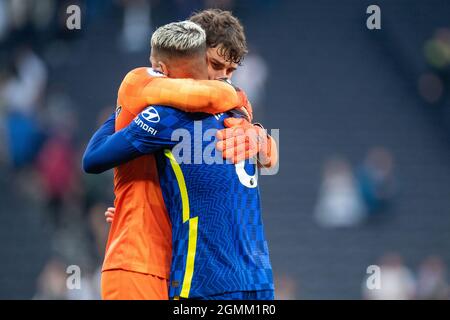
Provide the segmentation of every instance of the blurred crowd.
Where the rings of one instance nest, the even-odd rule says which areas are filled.
[[[2,152],[2,163],[8,170],[10,175],[9,188],[14,191],[16,196],[24,201],[23,205],[41,215],[41,227],[49,233],[52,240],[52,257],[44,269],[40,279],[37,297],[46,297],[63,298],[56,292],[58,281],[67,278],[64,266],[75,260],[87,276],[94,275],[101,262],[101,256],[107,236],[107,229],[102,212],[111,202],[111,188],[106,188],[108,176],[88,176],[81,174],[79,160],[84,147],[77,138],[78,127],[76,109],[68,95],[63,90],[49,88],[48,77],[49,71],[47,65],[32,47],[25,46],[18,49],[10,66],[13,70],[8,70],[3,74],[0,86],[2,135],[5,139]]]
[[[86,143],[80,133],[79,108],[67,92],[65,83],[56,83],[52,77],[53,71],[63,67],[70,57],[67,52],[84,38],[83,30],[70,30],[66,29],[67,5],[78,4],[83,12],[83,27],[109,10],[115,10],[122,15],[121,31],[117,36],[117,48],[129,52],[147,52],[149,39],[153,30],[152,6],[161,5],[161,1],[131,0],[110,1],[0,0],[0,169],[9,175],[1,189],[8,189],[21,201],[22,209],[29,208],[39,216],[40,227],[48,233],[51,239],[51,256],[44,265],[37,281],[35,299],[100,299],[100,272],[108,231],[103,212],[113,203],[112,182],[112,172],[100,175],[86,175],[81,172],[80,161]],[[259,105],[264,83],[267,75],[265,62],[256,53],[249,56],[248,64],[238,80],[241,86],[247,87],[255,106]],[[183,19],[199,8],[218,6],[225,9],[233,9],[234,0],[206,0],[202,1],[173,1],[174,19]],[[81,290],[67,290],[67,267],[72,264],[79,266],[81,271]],[[98,112],[98,126],[109,116],[113,106],[108,106]],[[249,75],[255,72],[260,74],[260,82],[249,82]],[[111,103],[116,98],[111,95]]]
[[[83,30],[69,32],[65,25],[66,9],[69,4],[78,4],[85,13],[83,23],[88,24],[109,10],[116,10],[121,16],[120,32],[116,35],[118,47],[127,53],[147,51],[149,38],[154,27],[157,15],[153,14],[154,6],[164,6],[164,0],[126,0],[106,1],[100,0],[74,1],[40,0],[0,0],[0,171],[6,175],[0,179],[3,198],[13,194],[21,200],[20,206],[26,207],[39,215],[40,225],[51,237],[51,253],[36,282],[35,299],[100,299],[100,271],[108,230],[103,213],[113,202],[112,183],[112,172],[100,175],[86,175],[81,172],[80,161],[86,142],[80,132],[85,129],[79,122],[79,108],[68,93],[64,83],[56,83],[53,79],[53,71],[64,66],[69,58],[65,53],[84,38]],[[325,228],[355,227],[381,219],[388,222],[399,191],[393,152],[384,146],[371,148],[355,167],[342,156],[331,156],[324,165],[316,202],[312,212],[318,225]],[[445,262],[438,256],[432,256],[422,261],[416,273],[406,266],[399,254],[390,253],[380,258],[381,276],[381,290],[369,290],[363,281],[362,296],[367,299],[443,299],[450,297]],[[424,56],[432,71],[421,75],[418,85],[419,92],[425,101],[433,103],[444,99],[450,63],[450,33],[448,29],[439,29],[425,45]],[[232,81],[246,90],[255,110],[256,119],[260,121],[264,116],[264,96],[269,73],[268,64],[256,48],[251,47],[250,53]],[[170,13],[172,20],[184,19],[197,9],[204,7],[234,8],[236,0],[171,0]],[[298,282],[288,273],[276,274],[276,299],[294,299],[302,297],[298,290]],[[81,290],[66,290],[67,266],[77,264],[81,270]],[[107,106],[96,114],[98,126],[109,114],[113,107]]]
[[[415,272],[405,264],[400,254],[394,252],[390,252],[381,257],[378,265],[380,268],[380,278],[379,287],[373,288],[367,286],[367,279],[364,279],[362,286],[362,294],[365,299],[374,300],[409,300],[413,299],[430,300],[450,299],[450,288],[447,277],[447,267],[442,258],[436,255],[432,255],[426,258],[420,263],[417,271]]]
[[[99,176],[82,175],[80,168],[80,159],[86,143],[79,138],[78,109],[66,91],[65,86],[52,80],[52,72],[56,61],[64,63],[60,58],[61,48],[69,48],[82,37],[81,33],[67,31],[65,24],[67,2],[47,0],[39,1],[10,1],[0,0],[0,122],[1,138],[0,161],[2,172],[8,173],[8,179],[2,187],[5,197],[12,193],[20,202],[20,210],[31,210],[40,218],[40,228],[48,234],[51,240],[50,258],[44,265],[36,284],[35,299],[86,299],[99,298],[99,272],[107,236],[108,228],[103,215],[105,208],[112,203],[112,173]],[[81,290],[67,290],[66,283],[67,276],[66,267],[72,264],[78,265],[82,271]],[[103,120],[104,113],[100,112],[99,121]],[[75,0],[74,4],[85,5]],[[95,0],[89,4],[95,6]]]
[[[369,150],[364,160],[359,167],[353,170],[350,163],[345,158],[338,156],[333,157],[328,160],[324,166],[322,179],[315,211],[315,217],[318,224],[324,227],[350,227],[385,216],[393,202],[397,191],[397,186],[394,168],[394,157],[388,149],[383,147],[374,147]]]
[[[430,255],[418,263],[417,269],[412,268],[407,265],[399,252],[387,252],[380,257],[375,266],[379,268],[376,274],[371,271],[363,280],[361,284],[361,298],[368,300],[446,300],[450,299],[450,285],[448,277],[448,267],[440,255]],[[301,299],[302,295],[302,289],[298,281],[288,273],[283,272],[275,275],[276,295],[276,300],[290,300]],[[373,276],[380,277],[374,281]]]
[[[450,68],[450,28],[438,28],[424,44],[424,57],[428,67],[427,70],[420,75],[418,81],[418,88],[419,94],[424,101],[430,104],[443,104],[447,96],[446,92],[448,87],[448,80]]]

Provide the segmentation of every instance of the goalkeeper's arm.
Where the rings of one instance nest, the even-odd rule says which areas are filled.
[[[219,80],[208,80],[178,79],[154,76],[150,78],[139,68],[132,71],[126,76],[119,90],[119,97],[132,95],[133,100],[141,101],[137,104],[142,106],[143,110],[144,106],[153,105],[168,105],[186,112],[201,112],[215,114],[225,112],[235,108],[239,108],[244,107],[250,119],[252,115],[251,105],[248,100],[245,94],[242,90],[237,89],[227,82]],[[134,84],[137,79],[150,79],[144,82],[143,87],[135,91]],[[137,114],[142,110],[137,110]]]

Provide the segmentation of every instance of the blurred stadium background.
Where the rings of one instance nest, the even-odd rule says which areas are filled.
[[[251,52],[233,80],[247,91],[254,104],[256,117],[268,128],[280,128],[280,170],[278,174],[261,178],[264,215],[279,299],[447,299],[450,256],[450,73],[450,2],[446,0],[335,1],[227,0],[121,0],[112,1],[0,0],[0,299],[99,299],[99,274],[108,228],[102,212],[112,204],[112,173],[89,177],[81,172],[81,157],[88,139],[98,125],[114,108],[117,89],[127,70],[148,64],[150,34],[155,27],[176,20],[184,20],[194,10],[211,7],[230,9],[244,23]],[[72,32],[65,27],[66,9],[72,3],[82,7],[82,30]],[[366,268],[373,263],[382,267],[382,290],[365,290]],[[82,290],[66,290],[67,265],[79,265],[82,272]],[[381,30],[368,30],[366,8],[373,3],[381,7]]]

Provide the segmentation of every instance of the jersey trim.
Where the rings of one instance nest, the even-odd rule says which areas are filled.
[[[189,197],[188,196],[187,189],[183,173],[180,166],[169,149],[164,150],[164,155],[169,159],[177,180],[182,200],[182,215],[183,223],[189,222],[188,250],[186,258],[186,264],[180,297],[184,298],[188,298],[190,292],[194,270],[195,258],[197,246],[198,222],[198,217],[190,217]]]

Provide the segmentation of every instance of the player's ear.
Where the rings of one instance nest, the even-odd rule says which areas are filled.
[[[158,61],[158,65],[156,69],[154,69],[160,72],[169,77],[169,69],[167,65],[163,62],[162,61]]]
[[[161,60],[152,50],[152,52],[150,56],[150,62],[152,69],[159,72],[164,74],[164,75],[168,76],[168,70],[167,65],[163,62]]]

